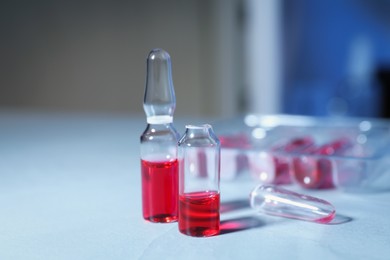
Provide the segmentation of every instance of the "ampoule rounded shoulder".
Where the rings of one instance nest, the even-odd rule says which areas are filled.
[[[141,142],[148,141],[167,141],[171,140],[172,141],[176,144],[179,138],[179,134],[175,128],[174,127],[172,123],[168,123],[170,124],[148,124],[144,132],[142,133],[141,138]]]
[[[186,125],[186,131],[185,133],[179,141],[179,145],[185,146],[189,146],[190,147],[195,145],[196,146],[201,145],[205,147],[211,147],[220,146],[220,142],[213,130],[211,125],[207,124],[197,126],[195,125]]]

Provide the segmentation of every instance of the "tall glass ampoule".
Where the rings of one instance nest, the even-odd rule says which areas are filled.
[[[161,49],[153,49],[149,54],[147,60],[147,73],[146,84],[143,107],[147,118],[147,126],[140,138],[142,187],[143,216],[145,220],[164,223],[177,221],[178,215],[178,146],[177,146],[179,135],[172,123],[176,103],[174,90],[171,73],[171,62],[169,54],[165,51]]]

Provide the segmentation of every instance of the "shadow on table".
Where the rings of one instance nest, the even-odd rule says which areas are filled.
[[[244,217],[237,218],[221,221],[220,226],[220,234],[226,234],[239,231],[260,227],[266,224],[258,218],[254,216],[248,216]],[[249,199],[242,199],[240,200],[235,200],[221,203],[220,209],[220,213],[225,213],[239,210],[244,209],[250,209]]]
[[[242,218],[238,218],[229,220],[221,221],[220,226],[220,233],[221,235],[244,230],[260,227],[265,225],[265,222],[262,221],[255,217],[240,217]]]
[[[221,203],[220,209],[220,213],[224,213],[237,210],[246,208],[250,208],[249,199],[247,200],[235,200]]]
[[[336,213],[336,214],[333,220],[326,224],[331,225],[335,225],[347,223],[352,221],[353,219],[353,218],[343,215]]]

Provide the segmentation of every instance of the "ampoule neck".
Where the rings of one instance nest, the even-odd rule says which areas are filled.
[[[152,116],[148,116],[147,119],[147,123],[150,124],[156,125],[163,124],[172,124],[173,122],[173,116],[169,115],[154,115]]]
[[[159,124],[153,123],[147,123],[146,131],[149,132],[154,133],[162,131],[167,132],[165,131],[172,132],[179,138],[179,134],[174,126],[175,125],[171,122],[172,123],[157,123]]]

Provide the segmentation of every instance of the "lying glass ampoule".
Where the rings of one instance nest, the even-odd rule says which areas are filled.
[[[329,223],[335,216],[336,212],[334,206],[328,202],[324,200],[310,196],[297,193],[272,185],[260,185],[255,187],[250,194],[250,204],[252,208],[259,212],[271,215],[302,220],[319,223]]]

